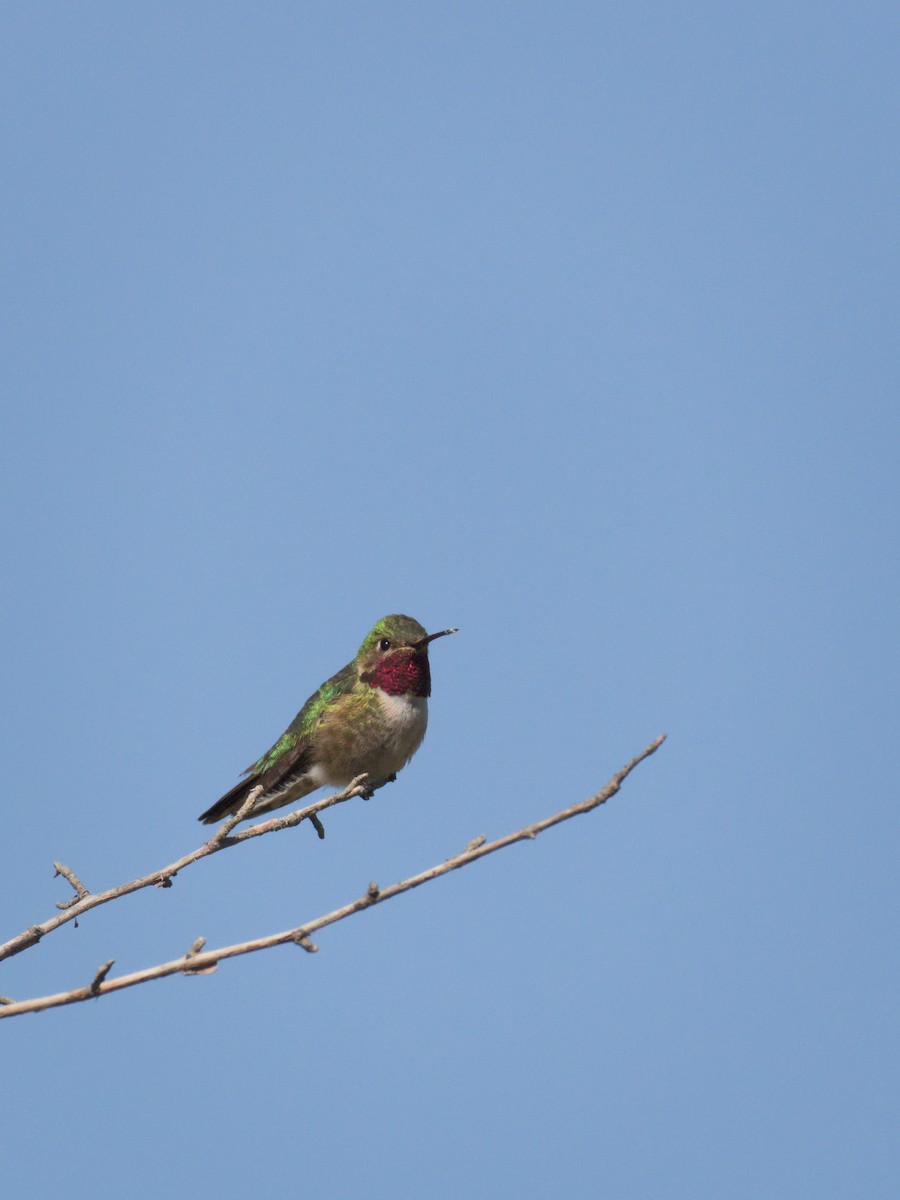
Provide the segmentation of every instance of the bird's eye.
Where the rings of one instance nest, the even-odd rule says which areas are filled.
[[[391,648],[391,643],[389,639],[384,638],[379,641],[378,647],[380,651],[386,651]]]

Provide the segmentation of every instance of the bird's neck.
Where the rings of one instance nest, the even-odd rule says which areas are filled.
[[[366,684],[393,696],[407,694],[420,697],[429,697],[431,689],[430,671],[427,652],[418,652],[410,648],[398,651],[382,658],[369,670],[363,673],[360,678]]]

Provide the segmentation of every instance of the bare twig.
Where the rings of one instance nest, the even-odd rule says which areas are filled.
[[[234,827],[248,816],[258,798],[264,792],[264,788],[261,784],[251,789],[243,804],[233,814],[227,818],[206,843],[211,848],[211,852],[221,847]]]
[[[184,957],[186,963],[191,964],[191,960],[195,958],[199,955],[206,943],[206,939],[202,937],[198,937],[192,944]],[[183,972],[185,974],[208,974],[214,972],[217,968],[217,964],[216,963],[203,967],[197,967],[193,965],[185,965]]]
[[[89,891],[71,869],[58,862],[54,862],[54,875],[64,877],[71,885],[77,894],[65,901],[57,902],[56,907],[61,910],[65,910],[71,907],[89,895]]]
[[[577,815],[589,812],[603,804],[619,791],[622,783],[635,767],[659,748],[665,739],[663,734],[623,768],[595,795],[491,842],[481,842],[476,838],[460,853],[418,874],[384,888],[372,882],[362,896],[339,908],[293,929],[208,951],[202,949],[202,939],[198,939],[187,953],[178,959],[107,980],[105,975],[112,963],[104,964],[89,987],[6,1004],[0,1008],[0,1019],[79,1002],[96,995],[104,995],[142,983],[180,973],[197,974],[213,971],[222,960],[290,943],[296,944],[309,951],[317,949],[309,937],[312,933],[374,906],[520,841],[533,839],[546,830]]]
[[[352,798],[371,794],[364,775],[356,778],[343,790],[281,817],[266,821],[235,834],[230,832],[247,814],[260,789],[253,789],[241,809],[226,820],[203,846],[159,870],[116,887],[97,893],[90,893],[70,869],[59,863],[53,863],[57,874],[66,878],[76,891],[76,896],[56,906],[64,911],[40,924],[33,925],[0,946],[0,961],[36,945],[42,937],[93,908],[150,886],[168,888],[179,871],[212,854],[263,834],[293,827],[308,819],[321,837],[325,834],[317,815],[321,811]]]
[[[99,990],[114,963],[115,960],[111,959],[103,964],[98,968],[92,981],[88,988],[88,994],[94,996],[99,995]]]

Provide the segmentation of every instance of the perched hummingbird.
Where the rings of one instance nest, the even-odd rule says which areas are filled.
[[[213,823],[238,810],[254,787],[262,785],[263,789],[248,816],[256,816],[292,802],[327,784],[343,788],[359,775],[366,772],[371,791],[392,780],[419,748],[427,727],[427,699],[431,691],[428,646],[433,640],[458,631],[450,628],[430,635],[414,618],[394,614],[380,619],[366,636],[354,660],[326,681],[308,700],[279,740],[242,774],[246,777],[200,816],[200,822]]]

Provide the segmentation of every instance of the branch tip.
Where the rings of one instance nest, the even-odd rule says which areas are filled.
[[[73,871],[60,862],[54,862],[54,877],[62,877],[66,879],[75,891],[76,895],[65,901],[57,902],[56,907],[63,911],[71,907],[90,895],[89,891]]]
[[[218,961],[213,961],[197,966],[189,965],[192,959],[196,958],[201,952],[207,941],[204,937],[197,937],[184,956],[185,965],[182,969],[182,973],[186,975],[204,975],[214,973],[218,968]]]
[[[95,996],[99,994],[99,990],[111,968],[114,964],[115,960],[112,958],[99,967],[88,989],[89,994]]]

